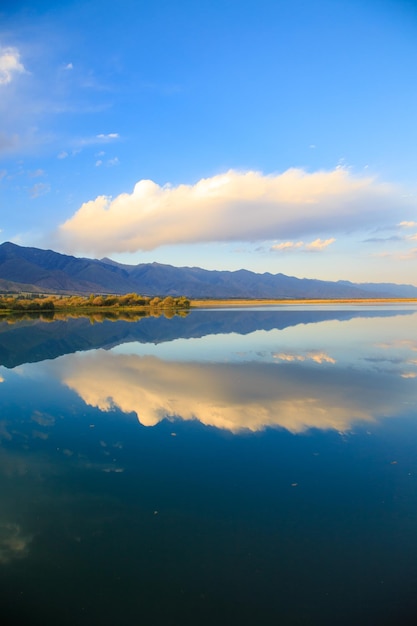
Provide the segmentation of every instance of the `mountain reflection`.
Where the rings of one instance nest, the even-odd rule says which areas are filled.
[[[104,333],[106,348],[92,348],[39,363],[23,365],[14,369],[20,379],[45,377],[45,384],[52,379],[78,395],[85,404],[105,412],[116,409],[129,414],[134,413],[143,426],[153,426],[166,419],[197,420],[203,424],[236,433],[247,430],[254,432],[270,427],[280,427],[297,434],[311,428],[347,431],[357,422],[371,422],[384,417],[400,416],[415,403],[417,368],[416,311],[362,314],[343,319],[333,313],[333,319],[318,319],[318,323],[304,322],[296,315],[292,324],[287,319],[282,328],[269,328],[270,318],[241,316],[246,328],[253,326],[260,328],[246,334],[236,332],[222,333],[227,316],[220,312],[209,312],[217,334],[210,334],[210,327],[200,324],[208,317],[197,315],[190,327],[191,314],[177,335],[159,343],[147,329],[145,339],[143,326],[118,339],[120,332]],[[31,417],[34,438],[42,439],[46,419],[51,426],[55,418],[35,409]],[[65,345],[62,327],[58,326],[58,343],[71,350],[68,332]],[[9,376],[3,367],[0,377],[6,390]],[[83,326],[75,325],[75,329],[86,342]],[[238,328],[239,324],[231,323],[228,328]],[[239,319],[239,314],[233,311],[233,319]],[[215,321],[224,323],[220,329]]]
[[[78,394],[86,404],[107,411],[117,408],[126,413],[135,413],[142,426],[153,426],[164,419],[197,420],[205,425],[228,430],[235,433],[243,430],[258,431],[267,427],[282,427],[296,434],[310,428],[346,431],[357,421],[371,422],[382,417],[397,416],[416,399],[416,388],[411,379],[417,375],[416,361],[412,358],[415,342],[395,339],[389,344],[376,341],[380,331],[367,319],[358,324],[346,323],[343,329],[337,329],[341,338],[341,330],[346,333],[341,344],[328,339],[329,347],[304,350],[298,345],[297,350],[265,351],[265,345],[278,342],[278,334],[250,335],[238,339],[239,351],[227,352],[227,336],[220,338],[221,347],[211,360],[205,360],[203,354],[209,347],[209,340],[200,340],[196,345],[202,356],[187,360],[180,358],[162,358],[156,354],[122,354],[117,351],[98,350],[65,358],[54,364],[54,369],[64,384]],[[302,340],[311,342],[314,334],[311,328],[304,328]],[[190,345],[180,341],[175,349],[179,355]],[[392,321],[391,330],[398,332],[398,326]],[[288,337],[289,343],[293,342],[298,333]],[[367,333],[371,341],[362,343]],[[389,324],[385,321],[383,328],[388,332]],[[253,350],[259,341],[261,350]],[[319,341],[326,341],[324,333]],[[332,334],[331,325],[326,330]]]
[[[178,316],[171,319],[146,317],[138,321],[127,322],[104,317],[100,324],[85,318],[76,318],[55,319],[48,323],[40,318],[13,322],[0,321],[0,365],[10,368],[29,362],[38,362],[71,353],[99,348],[106,348],[132,341],[157,344],[169,342],[181,338],[197,338],[211,335],[236,333],[246,335],[259,330],[284,330],[295,326],[321,324],[330,321],[337,320],[341,322],[356,319],[383,319],[401,316],[407,319],[414,313],[412,309],[368,309],[357,307],[352,309],[336,308],[317,309],[281,307],[283,308],[234,309],[210,311],[204,310],[193,311],[185,318]]]

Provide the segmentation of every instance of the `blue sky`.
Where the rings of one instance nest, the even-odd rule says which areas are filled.
[[[417,283],[417,4],[407,0],[243,0],[111,1],[107,0],[7,2],[0,3],[0,240],[98,258],[106,256],[128,263],[156,261],[176,265],[194,265],[211,269],[247,269],[321,279]]]

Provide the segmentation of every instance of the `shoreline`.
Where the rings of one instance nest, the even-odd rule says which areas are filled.
[[[231,308],[235,307],[266,306],[280,306],[295,305],[299,306],[306,305],[337,305],[341,304],[360,305],[374,305],[397,304],[417,304],[417,298],[368,298],[364,299],[271,299],[209,299],[205,300],[201,299],[190,299],[190,309],[197,308],[220,308],[224,307]]]

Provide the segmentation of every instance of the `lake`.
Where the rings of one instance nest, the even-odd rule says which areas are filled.
[[[0,605],[4,623],[42,625],[182,626],[187,625],[414,625],[417,603],[417,306],[385,306],[273,307],[220,310],[193,310],[186,316],[146,318],[134,322],[109,320],[94,322],[86,318],[59,320],[23,319],[14,323],[0,322]]]

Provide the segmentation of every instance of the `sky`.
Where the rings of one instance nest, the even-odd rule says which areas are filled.
[[[60,0],[0,0],[0,240],[91,258],[108,257],[127,264],[150,262],[228,270],[244,269],[318,279],[417,284],[417,2],[410,0],[163,0]]]

